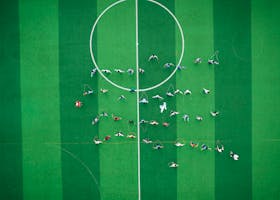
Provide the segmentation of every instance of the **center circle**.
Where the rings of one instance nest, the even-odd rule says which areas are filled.
[[[139,92],[143,92],[147,91],[152,90],[159,87],[168,81],[176,72],[182,61],[184,53],[184,36],[182,28],[179,22],[175,16],[168,8],[156,1],[152,0],[146,0],[159,6],[169,13],[168,14],[172,16],[172,17],[175,21],[179,29],[181,37],[181,45],[182,47],[180,57],[178,62],[175,68],[169,76],[161,82],[155,85],[150,87],[137,90],[135,91]],[[113,7],[117,5],[126,1],[127,0],[120,0],[110,5],[104,10],[102,12],[97,18],[92,28],[90,36],[90,52],[92,60],[93,63],[100,75],[108,82],[112,85],[118,88],[126,91],[130,91],[132,89],[130,88],[124,87],[112,81],[107,77],[103,74],[98,65],[96,62],[92,48],[92,42],[93,34],[98,23],[102,16],[109,10]],[[138,70],[137,73],[139,73]]]

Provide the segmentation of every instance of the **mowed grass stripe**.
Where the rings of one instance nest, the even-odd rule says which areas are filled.
[[[54,0],[44,2],[20,0],[19,5],[20,33],[20,63],[21,95],[22,105],[21,109],[22,119],[23,177],[23,192],[25,200],[32,199],[62,199],[61,166],[61,155],[59,150],[48,143],[60,143],[60,126],[59,122],[60,118],[59,109],[59,76],[58,53],[58,1]]]
[[[252,118],[251,71],[251,8],[250,1],[228,1],[214,0],[214,43],[215,49],[220,51],[220,66],[215,67],[215,82],[216,94],[215,98],[216,104],[216,109],[221,111],[220,117],[215,126],[216,130],[216,140],[222,141],[225,147],[226,159],[221,156],[216,156],[216,164],[215,173],[216,187],[215,194],[217,200],[222,199],[252,199],[252,154],[251,150],[252,136]],[[232,150],[240,155],[240,161],[235,161],[229,157],[229,150]],[[234,195],[228,195],[232,193],[234,189]]]
[[[96,17],[96,1],[87,0],[77,4],[77,1],[71,0],[60,0],[59,5],[59,42],[60,74],[60,92],[61,134],[62,165],[63,187],[63,199],[77,199],[81,200],[94,199],[100,199],[99,182],[99,154],[98,147],[92,143],[93,136],[98,134],[98,127],[91,124],[92,119],[97,116],[98,100],[97,96],[98,86],[97,78],[91,78],[90,73],[92,66],[89,51],[89,38],[92,25]],[[83,102],[82,109],[75,108],[74,104],[77,99]],[[94,93],[88,96],[83,96],[83,92],[92,88]],[[91,88],[84,88],[84,84],[88,84]]]
[[[189,141],[207,145],[213,148],[215,144],[215,119],[210,115],[210,111],[215,111],[215,98],[214,67],[207,64],[207,60],[214,52],[213,29],[213,12],[212,1],[202,0],[192,1],[178,0],[176,3],[176,15],[181,24],[184,28],[185,38],[185,54],[182,65],[187,66],[185,70],[176,72],[176,87],[182,90],[188,89],[192,91],[191,95],[177,97],[177,108],[183,114],[187,113],[190,117],[190,123],[184,122],[182,118],[177,118],[177,132],[178,138],[182,138],[187,142],[186,146],[177,150],[178,161],[180,165],[178,169],[177,180],[178,199],[215,199],[215,152],[201,152],[199,148],[193,150],[189,145]],[[209,95],[202,94],[202,88],[206,88],[212,90]],[[201,56],[203,62],[200,64],[194,64],[194,59]],[[178,37],[176,41],[177,45],[177,52],[181,45],[181,39]],[[200,122],[195,120],[196,115],[201,115],[204,121]]]
[[[99,103],[98,112],[107,112],[110,117],[101,119],[99,125],[99,136],[102,140],[106,135],[112,136],[110,140],[99,146],[100,158],[100,177],[101,199],[106,200],[130,200],[137,199],[138,194],[137,185],[137,139],[130,139],[125,137],[131,132],[136,133],[137,118],[136,101],[136,93],[130,93],[119,89],[111,85],[98,74],[98,82],[99,88],[104,88],[110,91],[105,94],[99,93],[98,98]],[[136,70],[136,62],[135,53],[136,49],[135,42],[135,1],[129,0],[117,5],[113,7],[103,15],[97,25],[96,32],[92,35],[97,41],[96,45],[93,45],[93,50],[100,69],[110,69],[112,73],[108,78],[118,84],[129,88],[136,87],[136,74],[130,76],[126,73],[122,74],[117,74],[113,69],[121,69],[125,71],[129,68]],[[98,14],[116,1],[97,1]],[[124,137],[117,137],[113,135],[119,131],[124,132]],[[113,121],[111,114],[123,118],[119,121]],[[125,95],[126,99],[122,101],[117,100],[120,95]],[[135,125],[129,125],[128,120],[133,120]]]
[[[0,36],[1,40],[0,45],[0,61],[1,65],[0,70],[0,88],[3,94],[0,100],[1,105],[2,105],[0,113],[1,120],[0,127],[0,153],[1,157],[0,178],[0,199],[22,199],[22,156],[21,133],[21,109],[20,86],[20,72],[19,49],[19,30],[18,1],[7,1],[1,1],[0,14],[0,21],[1,29]]]
[[[252,139],[253,161],[253,199],[275,199],[275,200],[280,198],[280,193],[279,189],[280,181],[279,173],[280,163],[279,157],[280,145],[280,139],[279,135],[280,129],[279,118],[280,108],[279,104],[280,100],[279,90],[280,92],[280,71],[278,63],[280,48],[280,30],[278,25],[280,16],[279,10],[280,8],[280,1],[274,1],[269,4],[262,0],[252,1],[252,76],[252,106],[253,122],[252,131],[253,135]]]
[[[141,140],[148,137],[153,141],[160,141],[165,147],[160,150],[156,150],[152,149],[153,144],[141,144],[141,192],[142,200],[157,199],[177,199],[177,171],[168,167],[168,163],[172,161],[177,162],[177,158],[176,149],[170,140],[175,142],[176,138],[176,117],[170,118],[168,113],[172,110],[176,110],[176,97],[169,98],[165,95],[170,85],[170,92],[174,92],[173,88],[176,88],[176,79],[174,77],[165,84],[158,88],[144,93],[140,93],[140,97],[149,99],[149,104],[146,105],[140,104],[140,119],[151,120],[155,120],[159,122],[159,126],[154,126],[147,124],[141,125],[140,129],[141,133]],[[164,69],[163,66],[166,63],[176,63],[175,52],[175,22],[171,16],[162,8],[155,4],[147,1],[139,1],[139,67],[145,69],[145,73],[140,75],[140,88],[150,87],[164,80],[171,72],[175,68],[169,69]],[[160,114],[159,106],[163,101],[152,99],[152,96],[157,94],[162,95],[167,103],[168,110],[164,114]],[[161,3],[174,13],[174,1],[163,2],[159,1]],[[157,54],[159,61],[154,61],[148,62],[148,57],[153,54]],[[163,122],[171,123],[169,127],[162,127]]]

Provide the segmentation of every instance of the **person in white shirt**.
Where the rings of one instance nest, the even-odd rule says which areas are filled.
[[[163,100],[164,98],[159,95],[152,96],[153,99],[158,99]]]
[[[124,72],[124,70],[118,69],[114,69],[114,71],[120,74],[123,74]]]
[[[222,153],[224,150],[224,146],[222,144],[220,148],[218,144],[215,149],[218,151],[216,152]]]
[[[152,54],[149,58],[148,60],[150,61],[153,60],[158,60],[158,56],[154,54]]]
[[[211,111],[210,114],[214,117],[215,117],[220,113],[217,111]]]
[[[123,133],[119,131],[120,132],[118,132],[114,135],[118,137],[123,137],[125,135]]]
[[[160,113],[163,113],[166,109],[167,111],[167,106],[166,102],[162,102],[164,103],[158,107],[160,107]]]
[[[106,69],[103,69],[100,71],[106,74],[111,74],[112,72],[110,70]]]
[[[146,98],[142,98],[139,102],[141,104],[148,104],[149,102]]]
[[[171,162],[168,164],[170,168],[175,168],[179,167],[179,164],[175,163],[176,162]]]
[[[184,95],[191,95],[193,93],[188,89],[187,88],[184,92]]]
[[[196,116],[196,120],[198,121],[202,121],[203,119],[203,117],[201,116]]]
[[[183,117],[182,117],[185,122],[189,122],[189,118],[190,119],[188,114],[184,114]]]
[[[92,77],[96,74],[97,70],[98,69],[94,68],[91,70],[90,76]]]
[[[179,112],[175,111],[171,111],[170,113],[170,117],[174,116],[179,114]]]
[[[209,94],[210,92],[210,90],[205,88],[203,88],[203,93],[205,94]]]
[[[199,57],[195,59],[194,62],[196,64],[200,64],[202,61],[203,60]]]
[[[239,160],[239,155],[235,153],[232,151],[230,151],[230,157],[234,160]]]

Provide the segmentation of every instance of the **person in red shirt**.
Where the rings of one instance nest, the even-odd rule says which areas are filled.
[[[118,121],[122,119],[121,117],[116,116],[112,114],[112,117],[114,121]]]
[[[82,103],[81,101],[77,100],[75,103],[75,107],[80,108],[81,108],[83,104]]]
[[[108,135],[106,136],[105,136],[104,140],[107,141],[111,139],[111,137],[112,136]]]

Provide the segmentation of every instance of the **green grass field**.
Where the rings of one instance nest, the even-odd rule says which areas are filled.
[[[0,125],[0,200],[87,200],[91,199],[98,200],[237,200],[280,200],[280,176],[278,172],[280,167],[280,103],[280,68],[278,62],[280,50],[279,1],[251,0],[224,1],[220,0],[84,0],[80,1],[68,0],[16,0],[12,1],[2,0],[0,8],[0,49],[0,88],[2,92],[0,114],[1,118]],[[111,70],[112,74],[105,76],[119,87],[114,86],[98,73],[91,77],[90,72],[95,68],[89,46],[99,68]],[[213,150],[203,152],[188,145],[190,141],[208,145]],[[192,95],[177,95],[168,98],[165,93],[177,90],[192,90]],[[166,70],[163,66],[167,62],[177,64],[187,67],[171,75],[175,67]],[[218,50],[219,65],[208,65],[207,60]],[[126,70],[132,68],[136,72],[132,75],[114,73],[115,68]],[[111,139],[97,146],[92,142],[95,137],[102,139],[109,135]],[[159,121],[159,126],[137,123],[141,119]],[[109,117],[100,117],[98,124],[92,125],[92,120],[102,112],[107,112]],[[231,150],[239,154],[241,158],[236,162],[228,155]],[[222,154],[214,150],[216,144],[223,144],[226,148]],[[167,102],[167,111],[161,114],[158,106]],[[158,55],[159,61],[147,61],[151,54]],[[84,96],[82,92],[91,87],[95,93]],[[168,168],[170,161],[178,162],[179,168]],[[164,146],[160,151],[151,148],[158,142]],[[217,109],[221,113],[214,119],[209,113]],[[149,137],[155,143],[146,145],[142,140]],[[190,117],[189,123],[184,122],[182,117],[186,112]],[[177,140],[187,143],[182,147],[174,147]],[[138,104],[141,98],[148,98],[149,104]],[[202,57],[202,64],[193,64],[196,57]],[[84,104],[80,109],[74,106],[78,99]],[[210,95],[202,94],[202,88],[211,89]],[[174,118],[169,116],[171,110],[180,111]],[[117,87],[139,89],[133,93]],[[151,99],[156,94],[163,96],[164,100]],[[118,131],[124,132],[125,137],[113,136]],[[112,114],[122,118],[119,122],[112,119]],[[131,139],[125,136],[132,132],[137,138]],[[194,119],[198,114],[204,118],[201,122]],[[125,100],[117,101],[119,95],[125,95]],[[145,69],[145,73],[136,73],[139,68]],[[101,88],[110,90],[104,94],[100,92]],[[169,127],[162,127],[163,122],[169,122]],[[93,32],[94,22],[98,22]]]

